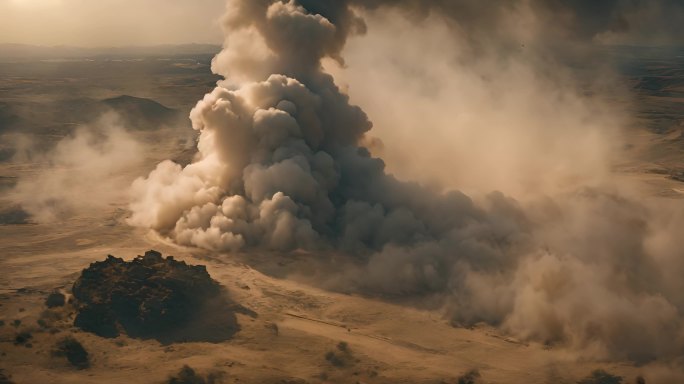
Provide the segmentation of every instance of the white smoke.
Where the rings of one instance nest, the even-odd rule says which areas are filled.
[[[197,160],[185,167],[166,160],[147,176],[134,182],[131,224],[152,229],[178,243],[222,252],[253,248],[287,251],[299,248],[347,254],[364,266],[349,267],[342,280],[360,290],[401,295],[439,295],[456,324],[473,324],[484,320],[520,337],[577,348],[592,356],[626,358],[638,361],[680,356],[684,343],[681,312],[684,303],[679,276],[683,267],[678,256],[684,244],[676,232],[684,222],[684,209],[662,208],[658,202],[645,201],[610,180],[611,140],[622,120],[582,97],[574,85],[550,75],[539,81],[533,70],[545,60],[513,61],[524,66],[504,73],[522,73],[522,96],[541,101],[542,118],[525,120],[529,109],[513,115],[515,123],[507,135],[525,145],[496,159],[501,162],[523,160],[517,170],[528,173],[539,165],[539,172],[560,172],[564,177],[592,170],[591,182],[545,189],[531,198],[514,199],[496,191],[475,200],[453,189],[444,193],[417,184],[400,181],[385,171],[385,163],[362,146],[372,125],[361,108],[353,106],[321,66],[321,60],[328,57],[343,65],[342,50],[350,34],[366,32],[365,24],[345,1],[315,1],[231,0],[224,22],[227,37],[224,49],[214,60],[213,71],[227,78],[191,111],[192,127],[200,133]],[[501,39],[487,32],[486,24],[501,17],[501,7],[493,6],[485,13],[495,15],[483,25],[457,24],[474,34],[474,40],[463,38],[461,44]],[[505,128],[507,117],[522,102],[491,113],[486,119]],[[422,162],[436,168],[467,169],[467,157],[452,165],[453,160]],[[570,162],[569,157],[582,154],[582,150],[566,150],[563,143],[592,148],[590,158]],[[419,135],[415,143],[406,142],[405,153],[432,150]],[[458,124],[474,123],[486,135],[487,124],[478,124],[479,109],[471,119],[453,119]],[[399,107],[410,109],[423,102],[402,95]],[[555,116],[563,117],[560,127],[546,131],[543,126]],[[546,164],[529,160],[536,150],[544,150]],[[479,95],[481,106],[497,98],[496,93]],[[540,17],[541,13],[523,9],[516,16]],[[541,57],[549,53],[542,43],[533,53]],[[426,116],[421,129],[429,130],[434,118]],[[560,87],[554,98],[538,93]],[[486,61],[496,67],[511,61]],[[356,6],[380,6],[381,0]],[[510,91],[503,93],[504,101],[512,102]],[[530,188],[509,189],[523,194]],[[567,131],[578,128],[580,138]]]

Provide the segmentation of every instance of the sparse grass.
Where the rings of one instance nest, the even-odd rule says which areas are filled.
[[[353,364],[354,360],[351,351],[347,342],[341,341],[336,346],[337,351],[333,350],[329,351],[325,354],[325,359],[331,364],[336,367],[343,367],[348,366]]]
[[[52,310],[48,309],[41,312],[40,317],[35,321],[39,326],[44,329],[48,329],[52,327],[55,323],[62,319],[62,315],[60,314],[59,310]]]

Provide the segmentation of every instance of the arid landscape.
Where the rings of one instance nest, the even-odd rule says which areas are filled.
[[[684,241],[684,47],[674,43],[584,45],[586,36],[563,24],[545,34],[493,32],[476,23],[511,21],[488,7],[471,20],[447,5],[387,5],[387,1],[289,2],[231,0],[224,20],[225,45],[185,44],[106,48],[43,47],[21,44],[0,45],[0,384],[85,383],[281,383],[487,383],[684,384]],[[541,24],[554,9],[529,5]],[[575,44],[561,49],[554,32]],[[638,34],[634,9],[624,12]],[[592,23],[592,36],[610,34]]]

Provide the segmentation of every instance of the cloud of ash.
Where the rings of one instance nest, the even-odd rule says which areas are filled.
[[[194,129],[200,132],[197,160],[184,167],[167,160],[133,185],[131,224],[152,229],[180,244],[218,251],[233,251],[249,248],[289,251],[299,248],[346,255],[357,265],[338,278],[360,290],[397,295],[438,295],[456,323],[469,324],[486,321],[522,338],[582,349],[588,355],[645,361],[682,355],[684,337],[680,250],[684,243],[676,233],[684,222],[684,210],[633,194],[611,178],[610,169],[625,118],[604,96],[588,96],[581,84],[588,79],[565,64],[568,54],[591,58],[591,46],[604,33],[630,34],[631,28],[616,29],[600,17],[621,19],[621,15],[639,11],[641,2],[612,1],[600,6],[590,2],[360,1],[316,1],[230,0],[224,21],[226,48],[214,59],[213,70],[227,79],[200,101],[190,114]],[[446,191],[399,179],[387,171],[383,160],[371,155],[378,144],[368,134],[372,125],[365,112],[353,104],[320,64],[323,59],[335,61],[325,65],[353,86],[362,76],[352,68],[368,56],[375,49],[391,51],[390,62],[365,73],[367,97],[359,96],[383,125],[378,134],[385,142],[392,172],[421,181],[438,180]],[[378,15],[390,4],[419,28],[405,34],[406,21],[395,22]],[[368,47],[363,39],[350,40],[348,70],[343,68],[347,39],[369,32]],[[497,190],[484,196],[460,193],[460,182],[469,190]],[[562,38],[568,48],[561,51],[552,41]],[[670,36],[671,28],[662,25],[662,34]]]
[[[24,150],[15,154],[23,163],[40,165],[30,177],[22,177],[9,194],[9,198],[19,205],[31,216],[32,220],[41,223],[51,222],[105,207],[114,202],[125,200],[130,181],[135,175],[134,170],[142,163],[143,155],[142,146],[121,126],[117,116],[112,113],[103,115],[100,119],[91,125],[78,127],[72,134],[60,140],[54,148],[46,153],[32,150],[33,144],[24,145]]]
[[[344,55],[347,66],[342,68],[329,60],[325,62],[325,67],[374,120],[374,129],[363,142],[372,152],[387,162],[389,171],[401,178],[470,192],[499,190],[519,196],[561,190],[569,185],[600,183],[604,179],[618,149],[622,147],[620,129],[627,121],[619,105],[601,93],[589,93],[584,84],[591,82],[593,87],[616,88],[608,71],[594,64],[591,74],[573,72],[549,58],[542,57],[533,47],[521,46],[503,57],[498,53],[481,53],[473,57],[467,44],[460,42],[450,26],[438,15],[426,16],[417,26],[397,13],[384,11],[364,15],[370,26],[367,35],[352,39],[347,45]],[[435,166],[448,160],[449,166]]]

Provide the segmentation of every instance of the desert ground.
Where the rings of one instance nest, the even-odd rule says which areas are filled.
[[[187,163],[193,155],[193,132],[186,117],[197,100],[212,89],[217,79],[208,69],[212,53],[145,57],[99,57],[58,60],[26,59],[0,62],[0,275],[0,368],[14,383],[165,383],[186,364],[202,375],[218,374],[225,383],[465,383],[464,374],[475,369],[479,374],[478,383],[575,383],[598,368],[624,378],[624,383],[634,383],[641,374],[650,382],[668,382],[668,368],[657,362],[641,365],[618,361],[594,361],[554,346],[517,340],[484,323],[468,328],[454,326],[429,300],[365,295],[328,290],[325,280],[336,267],[334,256],[324,263],[307,252],[274,253],[251,251],[222,254],[178,246],[142,229],[129,227],[125,187],[138,177],[146,174],[160,161],[168,158]],[[45,298],[56,289],[69,294],[72,284],[90,263],[104,259],[109,254],[129,260],[151,249],[193,264],[206,265],[209,272],[245,310],[236,314],[240,329],[231,339],[217,343],[205,342],[164,343],[127,337],[103,338],[73,327],[74,307],[46,308]],[[635,160],[615,167],[623,178],[637,179],[651,198],[684,201],[684,52],[624,51],[610,53],[624,56],[622,74],[637,94],[641,126],[633,129],[629,144]],[[142,160],[121,171],[106,189],[122,189],[104,203],[82,212],[61,201],[51,201],[35,209],[56,209],[58,219],[44,222],[34,220],[16,189],[24,181],[65,170],[34,153],[50,151],[61,140],[73,134],[78,126],[89,125],[111,111],[128,117],[119,123],[142,147]],[[55,343],[68,334],[80,341],[90,356],[90,368],[77,370],[64,359],[53,354]],[[97,185],[84,184],[79,191],[90,199],[103,192]],[[17,334],[30,333],[30,341],[17,342]],[[40,183],[25,185],[46,188]]]

